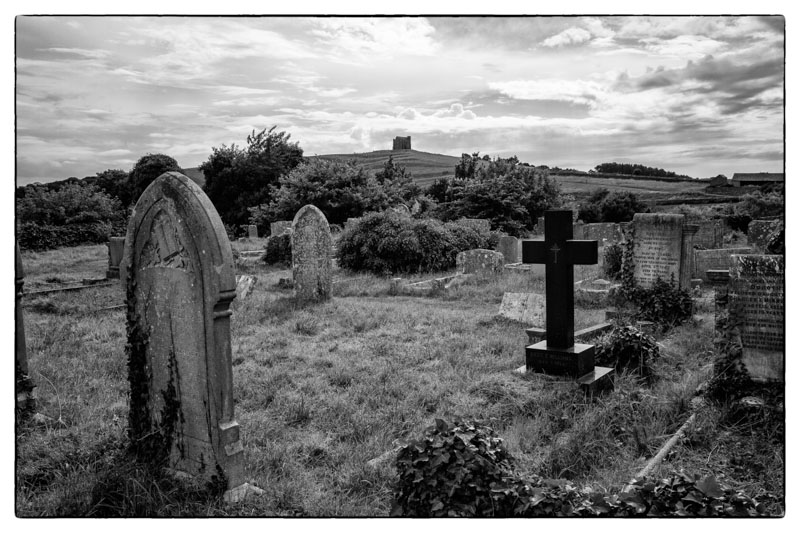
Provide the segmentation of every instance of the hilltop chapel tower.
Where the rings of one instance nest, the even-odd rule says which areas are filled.
[[[405,150],[403,149],[411,150],[411,136],[402,137],[398,136],[394,138],[392,150]]]

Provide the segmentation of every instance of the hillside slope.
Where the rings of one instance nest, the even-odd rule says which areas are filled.
[[[454,175],[456,164],[460,161],[460,157],[418,151],[412,150],[382,150],[364,153],[344,154],[334,154],[313,156],[321,159],[332,160],[353,160],[373,172],[380,171],[391,156],[394,162],[404,167],[413,177],[415,182],[424,187],[429,185],[439,177]]]

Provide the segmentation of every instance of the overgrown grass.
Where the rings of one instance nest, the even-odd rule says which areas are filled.
[[[28,421],[17,433],[17,514],[30,516],[388,516],[395,473],[390,462],[374,469],[366,463],[421,433],[437,418],[483,419],[503,437],[524,472],[620,488],[688,417],[688,404],[710,361],[711,319],[684,325],[664,340],[655,383],[648,387],[631,375],[619,375],[614,393],[594,400],[586,399],[570,380],[550,376],[517,374],[511,371],[524,364],[525,326],[495,317],[504,292],[543,292],[542,272],[506,272],[500,279],[471,282],[430,297],[388,295],[389,279],[337,272],[333,299],[320,305],[296,302],[290,289],[278,289],[279,278],[291,278],[291,271],[255,263],[246,267],[260,279],[249,297],[235,305],[231,329],[236,417],[241,426],[247,476],[266,493],[238,504],[227,504],[201,487],[189,487],[133,463],[125,453],[127,398],[124,312],[89,315],[76,312],[58,297],[50,300],[57,311],[48,310],[43,302],[25,307],[30,369],[37,388],[39,411],[51,418],[44,425]],[[733,483],[751,484],[754,491],[782,488],[782,477],[774,461],[763,462],[765,482],[750,472],[746,476],[724,461],[725,430],[719,430],[671,456],[669,464],[697,466],[700,457],[710,457],[708,469],[722,468]],[[602,309],[576,309],[576,329],[602,322]],[[34,275],[56,271],[39,258],[30,267]],[[22,255],[27,269],[31,254]]]

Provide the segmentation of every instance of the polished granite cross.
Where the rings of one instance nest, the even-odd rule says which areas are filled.
[[[526,366],[531,370],[559,374],[581,375],[594,369],[594,351],[592,345],[574,344],[574,280],[573,265],[596,264],[598,260],[597,241],[573,239],[573,220],[571,210],[551,210],[544,213],[544,241],[522,241],[522,263],[545,265],[546,301],[546,340],[526,348]]]

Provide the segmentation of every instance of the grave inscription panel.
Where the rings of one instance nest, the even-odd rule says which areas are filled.
[[[681,265],[683,238],[684,215],[668,214],[636,214],[633,221],[634,241],[633,253],[634,269],[634,279],[642,286],[649,289],[658,278],[668,281],[674,276],[675,282],[680,284],[681,276]]]
[[[742,355],[743,363],[754,380],[759,381],[783,380],[785,343],[785,328],[784,257],[779,255],[732,255],[731,259],[730,282],[728,294],[730,319],[733,324],[737,325],[743,351]]]

